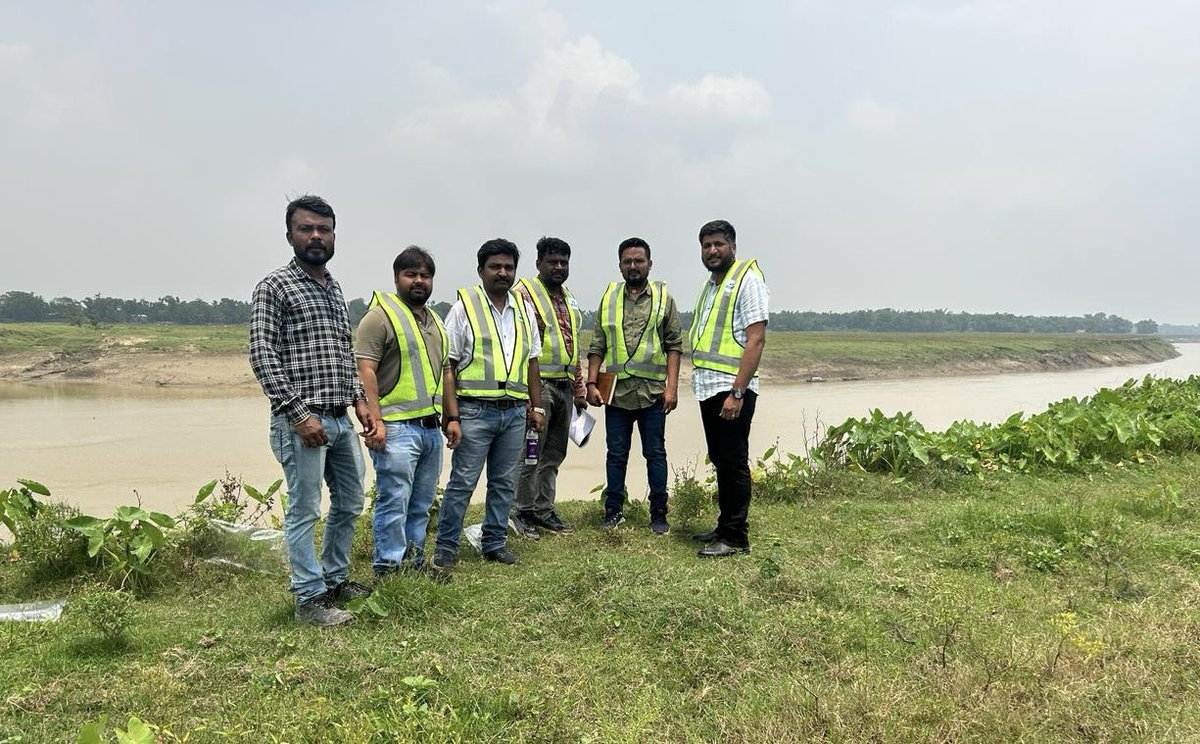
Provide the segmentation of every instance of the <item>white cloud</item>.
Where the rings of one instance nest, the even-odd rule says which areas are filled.
[[[623,100],[638,103],[641,98],[638,88],[639,75],[628,61],[604,49],[593,36],[584,36],[577,42],[568,42],[556,48],[547,49],[528,80],[519,90],[519,98],[536,126],[579,127],[597,108],[603,99]]]
[[[763,84],[757,80],[739,75],[733,76],[706,75],[698,83],[678,83],[671,86],[667,93],[668,102],[688,113],[703,116],[712,116],[726,120],[755,122],[767,119],[771,115],[772,99]]]
[[[32,56],[32,46],[24,42],[12,42],[10,43],[0,43],[0,64],[13,64],[22,62],[28,59]]]
[[[857,130],[869,133],[882,133],[894,130],[897,123],[898,115],[894,110],[884,106],[869,98],[861,98],[851,103],[848,109],[847,116],[850,125]]]

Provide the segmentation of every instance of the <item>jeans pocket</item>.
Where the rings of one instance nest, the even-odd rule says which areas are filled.
[[[459,418],[465,421],[478,419],[482,416],[484,406],[478,403],[459,400]]]
[[[269,434],[271,449],[276,459],[280,464],[284,463],[290,453],[292,442],[292,430],[285,417],[281,416],[274,416],[271,421]]]

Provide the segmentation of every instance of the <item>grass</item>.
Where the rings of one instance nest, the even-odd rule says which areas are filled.
[[[150,351],[157,352],[191,351],[218,354],[246,354],[248,347],[248,328],[240,325],[111,324],[95,327],[48,323],[0,323],[0,353],[57,352],[78,353],[123,351],[128,352]]]
[[[574,535],[512,542],[522,564],[508,568],[467,556],[448,587],[401,576],[378,591],[388,617],[362,616],[353,627],[324,631],[293,625],[284,578],[233,572],[172,552],[156,590],[138,602],[129,641],[104,640],[70,605],[59,624],[0,624],[1,741],[70,741],[83,725],[107,715],[118,724],[135,715],[159,727],[160,741],[689,741],[774,742],[824,738],[835,741],[1187,741],[1200,733],[1200,535],[1193,526],[1200,515],[1200,457],[1182,457],[1135,469],[1115,468],[1088,476],[990,476],[985,481],[936,474],[908,482],[846,472],[822,473],[771,502],[752,506],[753,554],[716,562],[697,560],[687,532],[711,527],[712,507],[662,539],[650,535],[642,507],[620,530],[600,532],[600,504],[568,502],[560,510],[580,527]],[[73,595],[90,587],[89,577],[30,584],[17,561],[0,566],[2,601]],[[369,540],[357,541],[355,571],[366,571]]]
[[[1160,337],[1079,334],[905,333],[833,333],[777,332],[769,334],[761,369],[766,377],[779,381],[806,379],[813,376],[863,378],[916,376],[981,371],[1032,370],[1162,361],[1177,355],[1172,346]],[[88,355],[148,352],[194,352],[212,354],[246,354],[248,344],[248,329],[239,325],[211,325],[131,324],[78,327],[60,324],[30,324],[0,323],[0,354],[63,352]],[[579,342],[585,350],[591,335],[585,331]]]

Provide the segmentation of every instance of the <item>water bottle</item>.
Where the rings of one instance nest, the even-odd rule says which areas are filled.
[[[532,426],[527,428],[525,443],[525,451],[524,464],[529,465],[533,465],[537,464],[539,455],[539,448],[538,433]]]

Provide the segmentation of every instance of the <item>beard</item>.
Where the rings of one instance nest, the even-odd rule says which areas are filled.
[[[304,248],[293,246],[296,259],[305,264],[312,266],[323,266],[334,256],[334,245],[318,241],[312,241]]]
[[[644,274],[635,278],[626,278],[625,281],[627,285],[636,289],[640,289],[646,285],[648,281],[648,276]]]
[[[402,301],[411,307],[423,307],[427,303],[430,294],[428,290],[423,288],[419,289],[410,288],[406,293],[399,293]]]

